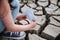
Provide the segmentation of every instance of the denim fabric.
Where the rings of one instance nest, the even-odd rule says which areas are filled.
[[[20,5],[19,0],[13,0],[13,3],[12,1],[11,5],[17,7],[15,9],[11,10],[12,16],[15,21],[17,16],[17,15],[19,12]],[[0,19],[0,33],[4,30],[5,26],[1,18]]]
[[[17,15],[19,12],[20,5],[19,0],[14,0],[11,4],[11,5],[17,7],[11,11],[12,13],[12,17],[13,15],[14,20],[16,20]]]

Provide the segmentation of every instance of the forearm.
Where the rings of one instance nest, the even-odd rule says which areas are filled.
[[[10,29],[7,30],[13,32],[18,32],[30,30],[34,27],[31,28],[32,25],[28,24],[30,25],[13,25],[15,26]]]
[[[14,24],[13,17],[12,19],[11,14],[7,15],[7,16],[3,18],[3,21],[6,27],[7,31],[16,32],[24,31],[29,30],[35,26],[33,24],[35,23],[31,23],[27,25],[18,25]]]

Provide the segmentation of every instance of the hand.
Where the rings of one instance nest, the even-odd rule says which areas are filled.
[[[31,28],[34,28],[36,26],[36,22],[32,22],[34,21],[30,22]]]
[[[25,20],[27,18],[26,15],[21,15],[17,17],[16,20],[20,21],[21,20]]]
[[[35,26],[36,28],[36,22],[30,22],[30,24],[26,25],[23,26],[23,31],[32,30]]]

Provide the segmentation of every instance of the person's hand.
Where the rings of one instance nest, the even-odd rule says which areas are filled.
[[[30,22],[30,26],[31,24],[30,28],[34,28],[36,26],[36,22],[32,22],[34,21]]]
[[[31,23],[27,25],[29,26],[26,26],[26,30],[32,30],[35,26],[36,28],[36,22],[32,22],[34,21],[30,22]]]
[[[23,27],[23,31],[32,30],[35,26],[36,28],[36,22],[32,22],[34,21],[30,22],[30,24],[25,25],[21,26]]]
[[[19,16],[15,19],[19,21],[21,20],[25,20],[27,18],[25,14],[24,16],[23,14]]]

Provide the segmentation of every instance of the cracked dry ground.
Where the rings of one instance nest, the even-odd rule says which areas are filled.
[[[32,8],[34,11],[35,16],[36,14],[37,20],[37,26],[31,30],[26,32],[27,33],[26,40],[55,40],[56,38],[60,33],[60,0],[20,0],[20,8],[20,12],[23,12],[21,10],[23,10],[23,8],[28,7]],[[25,23],[21,22],[24,24],[26,24],[26,22],[24,20]],[[56,40],[60,40],[60,38],[58,39]]]
[[[60,37],[58,37],[56,36],[60,35],[60,0],[20,0],[20,12],[23,12],[21,10],[26,7],[29,7],[33,9],[34,11],[35,16],[36,14],[37,19],[37,23],[36,27],[31,30],[26,32],[27,34],[27,35],[25,39],[28,40],[55,40],[57,37],[57,40],[60,40]],[[29,23],[26,19],[25,21],[20,21],[20,23],[24,24],[28,24]],[[26,21],[27,21],[27,22],[26,23]]]

